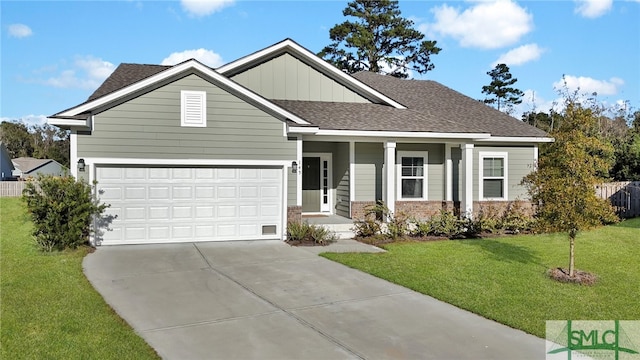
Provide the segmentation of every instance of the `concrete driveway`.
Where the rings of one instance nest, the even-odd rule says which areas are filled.
[[[310,249],[291,247],[279,241],[258,241],[254,242],[238,242],[100,247],[84,259],[85,273],[93,285],[113,308],[165,359],[338,359],[349,358],[380,359],[542,359],[545,354],[545,341],[486,319],[402,287],[319,257]]]

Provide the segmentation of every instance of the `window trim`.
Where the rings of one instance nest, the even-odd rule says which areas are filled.
[[[509,199],[508,194],[508,152],[492,152],[482,151],[479,152],[478,171],[479,176],[478,185],[478,200],[496,200],[505,201]],[[503,158],[503,163],[504,169],[502,177],[484,177],[484,168],[483,163],[485,158]],[[484,179],[503,179],[503,197],[484,197]]]
[[[181,104],[180,113],[181,123],[181,127],[207,127],[207,109],[206,105],[207,101],[206,96],[206,91],[181,90]],[[202,115],[200,121],[201,122],[187,122],[185,111],[186,101],[186,96],[195,96],[193,95],[200,97],[200,110]]]
[[[427,188],[428,190],[428,151],[397,151],[396,168],[396,201],[427,201],[428,199]],[[424,165],[422,178],[423,180],[423,196],[420,198],[406,198],[402,197],[402,179],[404,178],[402,175],[402,157],[419,157],[423,158],[423,163]],[[409,178],[419,178],[421,177],[406,177]]]

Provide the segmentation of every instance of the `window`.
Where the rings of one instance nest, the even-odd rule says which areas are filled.
[[[206,92],[202,91],[181,91],[181,126],[186,127],[206,127]]]
[[[427,155],[424,151],[419,153],[413,152],[399,152],[399,164],[400,170],[398,175],[399,179],[399,198],[406,200],[416,199],[425,200],[426,198],[426,175]]]
[[[480,152],[480,180],[479,199],[507,199],[507,153],[484,153]]]

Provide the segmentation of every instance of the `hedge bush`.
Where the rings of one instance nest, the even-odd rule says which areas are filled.
[[[77,181],[73,176],[57,177],[49,176],[38,176],[37,181],[28,182],[23,193],[23,197],[34,224],[33,235],[37,244],[41,250],[46,251],[63,250],[69,248],[74,249],[82,245],[88,244],[89,236],[94,230],[92,223],[94,217],[102,215],[108,206],[97,202],[92,195],[92,186],[83,181]]]

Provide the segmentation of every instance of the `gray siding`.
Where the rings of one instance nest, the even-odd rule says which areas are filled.
[[[313,101],[342,102],[351,102],[364,103],[371,102],[289,54],[286,53],[236,75],[232,79],[268,99],[300,100]]]
[[[508,200],[525,199],[529,197],[525,188],[520,185],[521,180],[533,170],[534,161],[533,156],[533,146],[527,146],[521,147],[505,146],[503,147],[499,146],[485,147],[475,146],[473,151],[474,155],[473,166],[473,182],[474,200],[479,200],[478,196],[479,192],[479,152],[508,152],[507,175],[507,182]]]
[[[298,178],[297,174],[291,173],[291,169],[289,166],[287,173],[287,206],[296,206],[297,200],[297,178]]]
[[[334,154],[334,178],[337,179],[336,183],[336,214],[345,217],[350,217],[349,204],[350,195],[349,190],[349,143],[338,143],[336,146],[337,154]]]
[[[333,203],[335,207],[335,213],[341,216],[349,217],[349,154],[349,143],[321,142],[311,142],[307,141],[303,143],[303,153],[331,153],[333,161],[332,168],[332,189],[334,190]]]
[[[452,189],[453,195],[453,201],[460,201],[460,190],[462,186],[461,170],[461,166],[462,152],[459,147],[451,147],[452,169],[452,174],[453,180],[452,178],[453,185]]]
[[[94,128],[90,135],[78,135],[78,157],[155,158],[178,159],[235,159],[258,160],[294,160],[296,152],[296,141],[287,141],[287,137],[283,134],[283,125],[281,121],[220,88],[192,74],[95,115]],[[207,124],[205,128],[180,126],[180,90],[195,90],[207,92]]]
[[[382,199],[382,169],[384,157],[383,143],[355,143],[355,171],[354,178],[355,184],[355,201],[374,201]]]
[[[397,152],[404,151],[428,151],[427,179],[427,200],[445,200],[445,181],[444,144],[408,144],[398,143],[396,150]]]
[[[44,175],[63,176],[68,170],[56,162],[52,162],[40,167],[33,171],[27,174],[23,174],[23,177],[30,177],[28,176],[36,177],[40,174]]]

